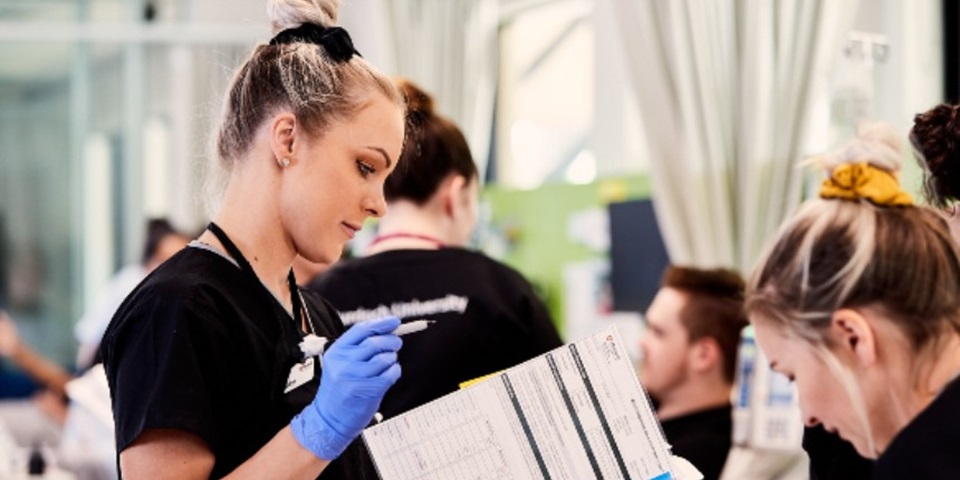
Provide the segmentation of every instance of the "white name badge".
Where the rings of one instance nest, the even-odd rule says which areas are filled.
[[[315,357],[308,357],[303,362],[296,364],[292,367],[286,383],[286,386],[284,392],[285,394],[307,383],[313,379],[315,374],[314,365]]]

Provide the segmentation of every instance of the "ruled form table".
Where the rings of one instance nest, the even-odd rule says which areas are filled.
[[[383,480],[494,480],[582,480],[592,478],[632,480],[663,480],[672,478],[670,452],[647,396],[640,385],[623,343],[615,329],[611,327],[582,340],[566,345],[507,370],[465,389],[448,395],[364,430],[363,437]]]

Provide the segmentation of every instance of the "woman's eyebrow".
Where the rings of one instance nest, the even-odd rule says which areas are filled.
[[[373,146],[367,146],[364,148],[378,152],[384,159],[386,164],[386,168],[390,168],[392,162],[389,156],[385,150],[379,147]]]

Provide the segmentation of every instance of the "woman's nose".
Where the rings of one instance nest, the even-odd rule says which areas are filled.
[[[366,214],[372,217],[379,218],[385,214],[386,210],[386,202],[382,193],[377,193],[372,196],[367,198],[362,206]]]

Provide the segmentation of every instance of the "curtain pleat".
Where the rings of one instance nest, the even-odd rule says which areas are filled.
[[[411,79],[434,96],[439,112],[451,118],[460,127],[467,139],[483,180],[486,169],[490,148],[498,65],[498,45],[497,38],[499,25],[498,0],[408,0],[401,2],[393,0],[381,0],[385,10],[389,13],[391,29],[389,35],[398,74]]]
[[[802,173],[798,168],[809,117],[813,82],[840,55],[842,37],[851,27],[857,1],[801,0],[614,0],[631,82],[636,93],[649,145],[655,210],[672,262],[706,267],[722,265],[748,271],[771,234],[799,202]]]

